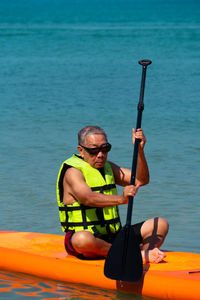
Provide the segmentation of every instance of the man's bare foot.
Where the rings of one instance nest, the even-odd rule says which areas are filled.
[[[144,263],[158,263],[163,260],[166,256],[166,254],[157,248],[155,248],[151,250],[143,250],[141,251],[143,262]]]

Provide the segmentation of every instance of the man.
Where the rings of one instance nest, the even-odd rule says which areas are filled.
[[[140,186],[148,184],[149,180],[149,173],[147,164],[144,153],[144,148],[146,141],[142,129],[138,129],[137,132],[133,128],[132,142],[134,146],[135,138],[140,140],[135,186],[130,185],[131,170],[119,166],[107,160],[108,153],[111,148],[104,130],[97,126],[87,126],[80,131],[78,135],[78,147],[79,155],[74,155],[65,161],[61,167],[58,177],[57,184],[57,194],[62,230],[66,232],[65,241],[65,246],[68,253],[75,256],[87,258],[107,257],[106,256],[113,241],[121,227],[118,209],[119,205],[128,204],[128,196],[135,196]],[[133,225],[135,233],[141,246],[141,252],[144,263],[150,262],[157,263],[161,261],[166,255],[158,249],[162,244],[168,232],[168,225],[167,221],[161,218],[155,218]],[[116,184],[124,187],[122,195],[117,195]]]

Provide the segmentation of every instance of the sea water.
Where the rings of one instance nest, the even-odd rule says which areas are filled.
[[[196,0],[171,1],[155,0],[0,0],[0,7],[0,184],[0,210],[1,230],[14,230],[62,234],[60,225],[56,200],[56,180],[61,163],[77,151],[77,132],[86,125],[98,125],[104,128],[112,145],[112,150],[109,154],[109,160],[131,169],[133,148],[131,141],[131,132],[136,123],[142,68],[137,62],[141,59],[151,59],[152,63],[147,70],[142,127],[147,138],[145,153],[150,172],[150,183],[140,189],[134,200],[132,223],[158,216],[166,218],[170,225],[170,230],[162,249],[200,253],[200,141],[200,10],[200,2]],[[140,299],[136,296],[124,295],[114,292],[54,282],[2,271],[0,275],[0,299],[20,299],[24,297],[46,299],[93,299],[97,296],[101,299]],[[125,206],[119,208],[124,225],[127,210]]]

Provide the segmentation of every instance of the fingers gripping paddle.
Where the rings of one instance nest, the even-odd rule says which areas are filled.
[[[109,251],[105,262],[104,271],[105,276],[112,279],[132,282],[137,281],[140,279],[143,273],[143,264],[142,260],[141,251],[135,233],[132,229],[131,225],[131,221],[133,204],[134,197],[130,196],[128,204],[127,217],[125,226],[121,229],[114,241]],[[151,64],[151,60],[142,60],[138,62],[142,67],[142,76],[141,83],[140,96],[138,106],[138,111],[136,129],[141,128],[142,114],[144,107],[143,101],[145,84],[146,72],[147,66]],[[135,138],[135,143],[134,148],[132,165],[131,180],[130,184],[135,186],[135,181],[137,164],[138,152],[140,140]]]

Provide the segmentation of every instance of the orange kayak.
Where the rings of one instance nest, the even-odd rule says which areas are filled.
[[[142,279],[136,283],[117,281],[106,278],[103,271],[104,265],[104,260],[81,260],[67,254],[64,247],[64,235],[56,235],[39,233],[4,231],[0,231],[0,269],[24,273],[37,276],[67,282],[78,283],[85,284],[102,288],[113,289],[127,292],[131,292],[143,295],[162,299],[193,300],[200,300],[200,254],[192,253],[166,251],[167,256],[164,261],[158,264],[145,264]]]

